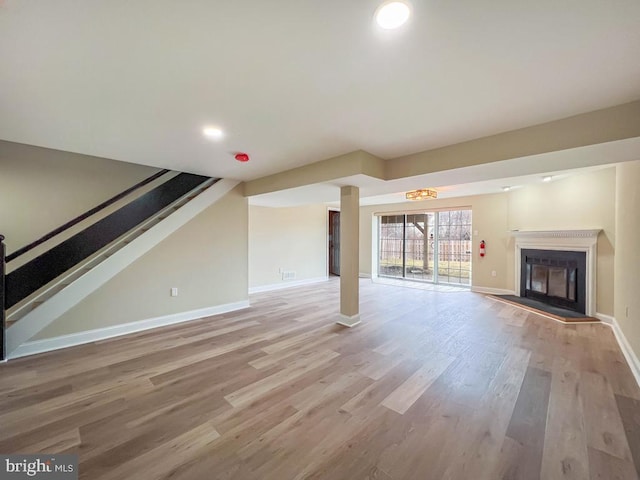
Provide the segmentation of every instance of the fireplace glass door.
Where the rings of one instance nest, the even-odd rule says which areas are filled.
[[[548,304],[585,313],[585,278],[586,256],[584,252],[575,252],[536,250],[522,250],[521,289],[521,295],[542,301]]]

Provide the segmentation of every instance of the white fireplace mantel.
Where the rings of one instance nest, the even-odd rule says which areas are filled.
[[[596,316],[596,274],[597,252],[597,238],[602,229],[589,229],[587,230],[557,230],[535,231],[510,231],[511,235],[515,238],[515,289],[516,295],[520,296],[521,254],[521,249],[535,249],[586,252],[586,296],[585,303],[587,316]]]
[[[510,232],[514,237],[519,238],[539,239],[554,238],[554,239],[561,238],[581,238],[592,239],[596,242],[601,229],[591,229],[587,230],[558,230],[536,231],[523,231],[515,230]]]

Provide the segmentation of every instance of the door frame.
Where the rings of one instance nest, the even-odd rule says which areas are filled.
[[[330,253],[330,240],[329,235],[330,229],[329,224],[330,226],[330,220],[331,216],[330,212],[340,212],[340,207],[327,207],[326,223],[325,224],[326,230],[325,234],[326,240],[326,275],[329,279],[331,275],[330,270],[330,260],[331,262]]]

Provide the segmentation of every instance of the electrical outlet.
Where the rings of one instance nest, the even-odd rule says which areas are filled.
[[[626,306],[625,313],[626,318],[630,317],[629,316],[629,308],[630,307]]]
[[[176,287],[172,287],[170,293],[171,297],[177,297],[178,295],[178,288]]]

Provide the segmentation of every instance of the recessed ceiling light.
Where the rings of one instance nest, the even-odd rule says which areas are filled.
[[[224,136],[224,132],[219,128],[215,127],[207,127],[203,128],[203,133],[206,137],[214,139],[220,139]]]
[[[543,182],[550,182],[552,180],[552,176],[544,176],[542,179]]]
[[[387,1],[378,7],[375,14],[376,21],[381,28],[386,29],[394,29],[403,25],[409,18],[411,11],[408,3],[401,1]]]
[[[505,186],[501,188],[503,189],[502,190],[506,192],[510,191],[512,187],[510,186]]]

